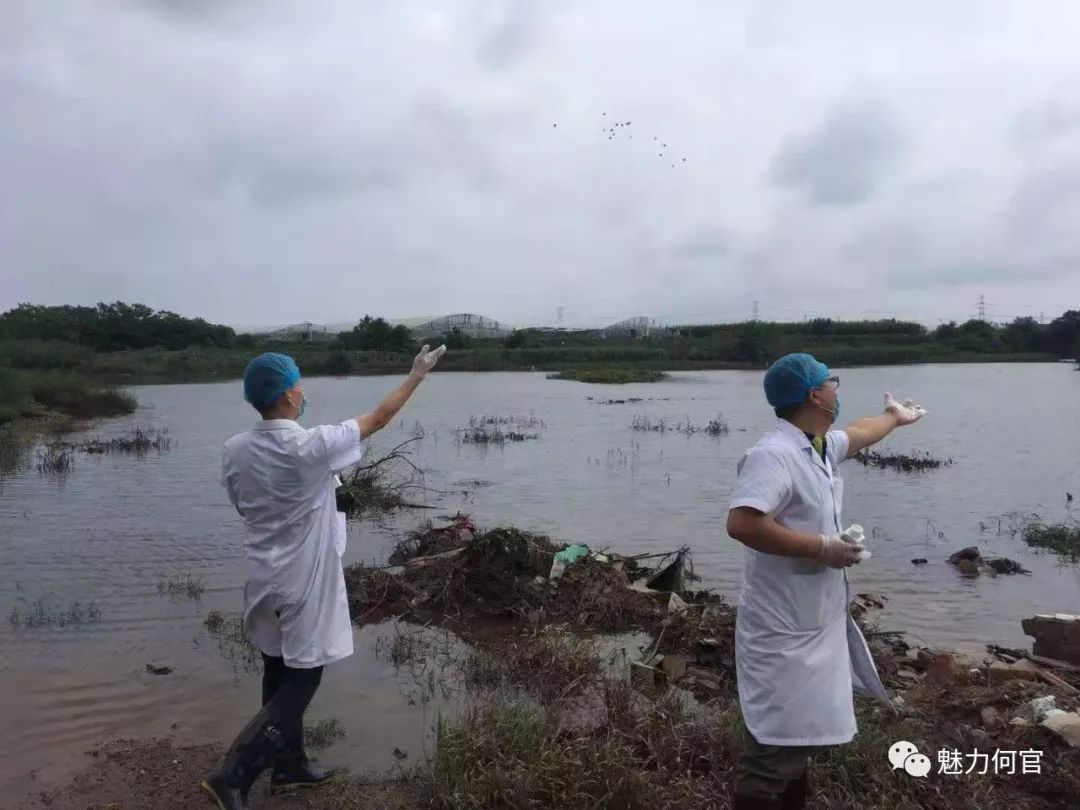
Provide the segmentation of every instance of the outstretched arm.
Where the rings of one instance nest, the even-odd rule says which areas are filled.
[[[446,350],[445,344],[430,352],[429,345],[424,345],[414,360],[412,370],[405,380],[379,403],[373,411],[359,415],[355,418],[359,425],[361,437],[367,438],[390,423],[410,398],[427,374],[436,364]]]
[[[860,451],[875,444],[883,439],[898,427],[912,424],[922,418],[926,410],[909,400],[901,404],[896,402],[890,393],[885,393],[885,412],[878,416],[861,419],[844,428],[849,440],[848,458]]]

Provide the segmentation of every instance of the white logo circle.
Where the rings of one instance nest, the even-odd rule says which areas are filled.
[[[894,770],[904,768],[906,759],[913,754],[918,754],[918,749],[914,744],[908,741],[898,741],[891,746],[888,753],[888,758]]]
[[[911,776],[920,778],[927,776],[931,769],[931,763],[928,757],[918,752],[907,757],[904,763],[904,770]]]

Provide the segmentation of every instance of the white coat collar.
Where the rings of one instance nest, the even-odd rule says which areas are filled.
[[[298,426],[298,423],[289,419],[275,419],[271,420],[261,420],[257,421],[253,429],[265,431],[279,430],[292,428]]]
[[[777,430],[783,435],[798,446],[802,450],[809,452],[813,463],[821,469],[826,470],[826,465],[818,452],[816,452],[811,442],[803,431],[785,419],[781,418],[777,420]]]

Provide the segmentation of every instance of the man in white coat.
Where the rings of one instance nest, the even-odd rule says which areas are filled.
[[[794,810],[805,805],[807,759],[816,747],[851,742],[856,732],[852,690],[887,699],[862,635],[850,616],[846,568],[860,561],[860,550],[841,539],[843,482],[836,467],[855,453],[880,441],[896,427],[913,423],[925,413],[919,406],[898,404],[887,394],[884,414],[856,421],[842,430],[831,429],[840,412],[839,380],[809,354],[788,354],[769,367],[764,380],[765,396],[779,418],[776,426],[742,457],[727,523],[727,534],[747,546],[742,593],[738,607],[735,638],[738,690],[747,736],[735,778],[735,810]]]
[[[304,755],[302,717],[320,682],[324,666],[353,654],[352,633],[341,560],[346,544],[345,515],[335,509],[336,474],[361,461],[365,441],[393,419],[445,351],[445,345],[431,352],[425,344],[415,359],[410,375],[372,411],[337,424],[303,428],[297,423],[307,406],[297,365],[289,356],[270,352],[250,362],[244,374],[244,397],[263,417],[251,430],[228,439],[224,449],[222,480],[232,504],[243,518],[248,575],[244,593],[245,627],[249,639],[264,654],[263,707],[236,738],[220,767],[200,785],[221,810],[246,810],[248,789],[262,771],[272,766],[271,784],[276,787],[299,787],[320,784],[330,775]]]

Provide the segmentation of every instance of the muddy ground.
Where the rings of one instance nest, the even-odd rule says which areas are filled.
[[[88,768],[64,787],[32,794],[13,804],[0,803],[2,810],[184,810],[214,806],[198,786],[203,777],[220,764],[224,749],[220,744],[178,746],[168,739],[112,742],[88,754]],[[333,784],[306,792],[275,794],[270,791],[268,780],[264,774],[251,793],[252,806],[268,810],[399,810],[418,807],[417,788],[406,783],[388,782],[374,785],[345,775],[335,779]]]
[[[472,644],[456,663],[462,684],[474,698],[468,711],[439,727],[434,758],[393,781],[341,775],[331,784],[304,794],[271,795],[264,776],[252,794],[253,807],[346,810],[422,808],[624,808],[628,810],[707,810],[729,806],[733,772],[743,739],[735,686],[733,638],[735,611],[717,596],[679,586],[675,595],[641,587],[635,560],[602,553],[573,563],[557,578],[548,576],[559,548],[547,538],[510,529],[477,532],[462,515],[448,527],[417,532],[396,549],[397,569],[354,566],[346,574],[354,620],[361,625],[381,613],[449,628]],[[1080,671],[1038,668],[1020,651],[999,651],[981,661],[910,645],[901,634],[874,629],[873,616],[888,600],[861,593],[852,605],[853,616],[865,626],[878,669],[896,705],[888,707],[858,700],[859,734],[852,744],[823,750],[811,764],[812,795],[807,807],[835,810],[952,810],[956,808],[1048,810],[1080,807],[1080,755],[1064,739],[1038,724],[1031,701],[1053,697],[1059,711],[1080,709]],[[169,740],[113,742],[90,754],[87,769],[68,784],[1,807],[129,810],[212,807],[197,784],[221,759],[220,745],[179,747]],[[933,775],[922,780],[894,771],[887,759],[890,744],[910,740],[937,765],[936,752],[951,749],[966,757],[981,752],[1039,750],[1041,774]],[[604,633],[638,630],[653,641],[642,651],[642,661],[614,671],[595,642]],[[419,635],[404,634],[390,649],[395,667],[430,658]]]

